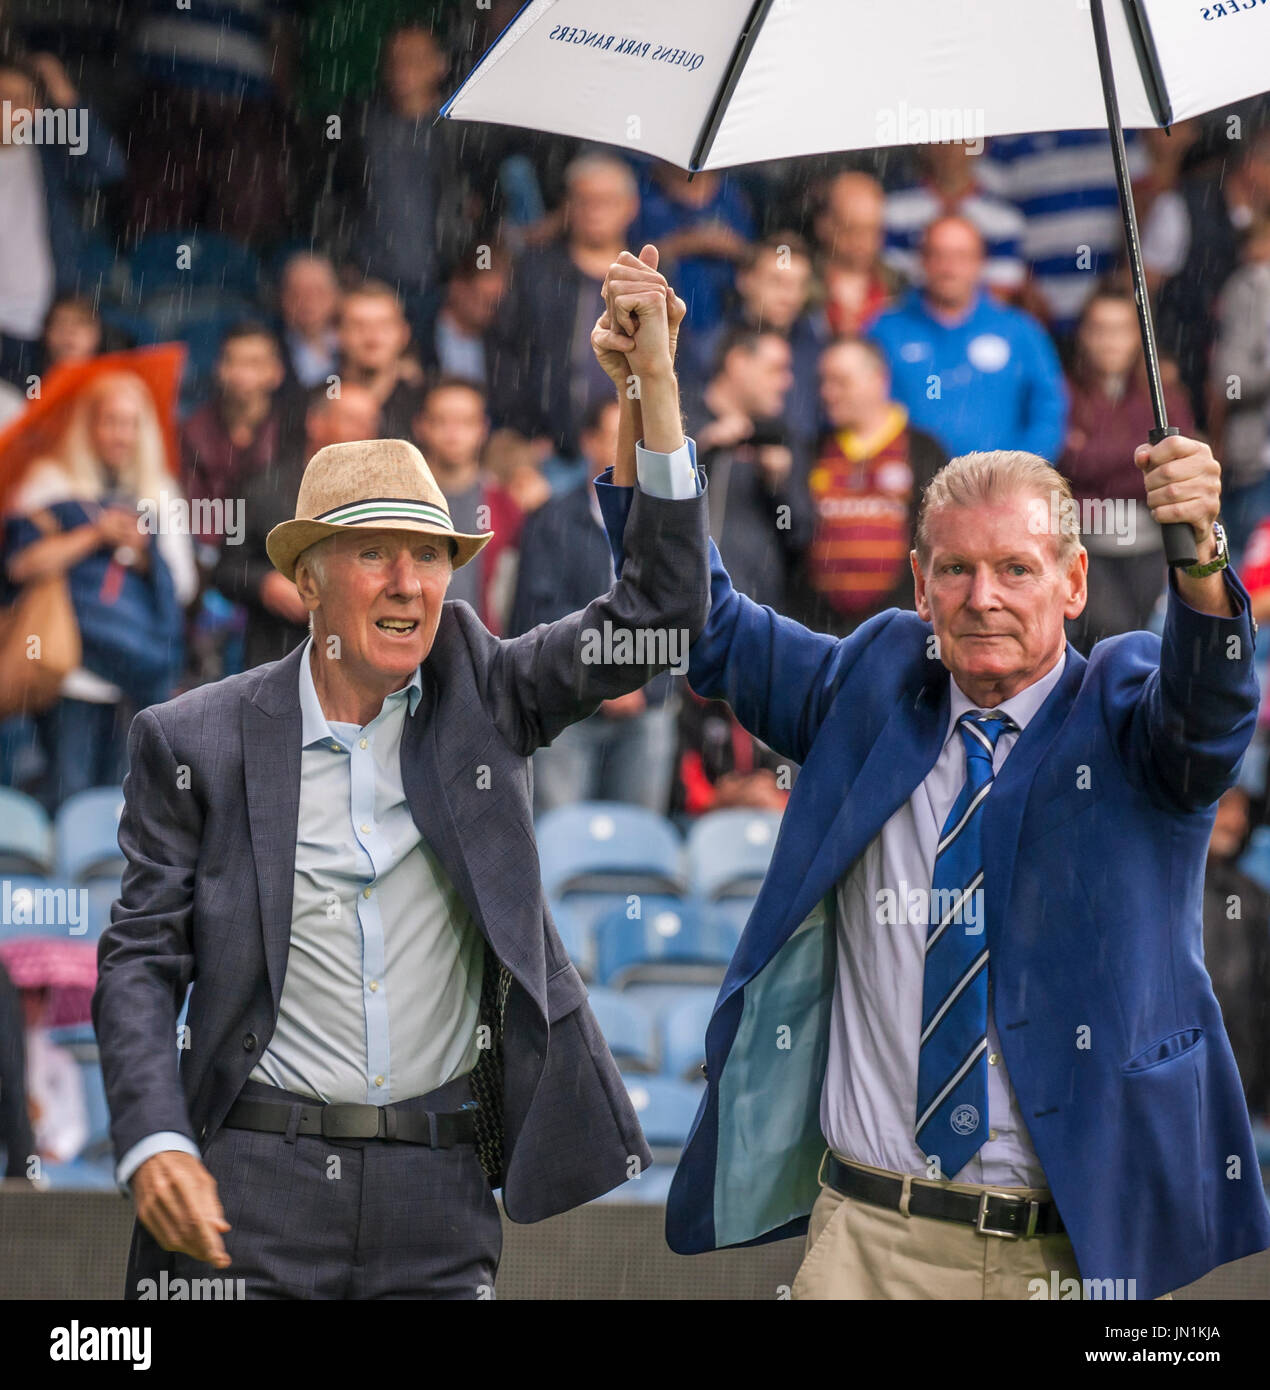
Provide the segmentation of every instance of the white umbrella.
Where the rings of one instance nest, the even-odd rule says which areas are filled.
[[[1122,127],[1161,127],[1261,92],[1270,80],[1270,4],[1265,0],[1119,0],[1099,0],[703,0],[528,0],[443,108],[443,116],[527,127],[611,144],[665,159],[691,172],[816,153],[1063,129],[1109,129],[1156,421],[1152,443],[1169,433],[1125,159]],[[1165,527],[1166,550],[1171,564],[1194,563],[1190,527]]]

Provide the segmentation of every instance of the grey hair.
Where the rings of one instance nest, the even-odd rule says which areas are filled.
[[[1054,536],[1058,563],[1066,567],[1081,547],[1076,509],[1070,505],[1073,494],[1068,480],[1043,457],[1026,451],[997,450],[968,453],[951,459],[933,478],[923,493],[916,526],[915,548],[924,569],[930,558],[929,516],[932,511],[945,506],[974,506],[1022,494],[1044,503],[1045,525],[1034,528],[1033,533],[1043,531]],[[1063,520],[1057,530],[1049,522],[1055,515]]]
[[[638,182],[630,166],[617,156],[600,150],[593,150],[577,156],[566,166],[563,177],[566,189],[571,191],[579,180],[595,173],[616,172],[621,177],[627,192],[633,196],[638,195]]]
[[[296,558],[294,568],[297,569],[302,562],[311,569],[315,577],[319,589],[325,586],[327,571],[327,552],[331,543],[338,538],[338,532],[324,537],[304,549]],[[315,611],[309,611],[308,627],[311,634],[315,632]]]

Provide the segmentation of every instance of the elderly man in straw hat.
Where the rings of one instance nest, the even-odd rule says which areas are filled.
[[[249,1298],[489,1297],[502,1247],[495,1186],[511,1220],[535,1222],[594,1198],[639,1173],[651,1157],[619,1076],[544,902],[531,817],[530,754],[607,699],[639,687],[699,633],[709,604],[704,500],[657,488],[682,440],[672,340],[685,306],[669,290],[625,283],[617,263],[606,284],[607,308],[633,335],[606,333],[640,383],[647,480],[631,511],[624,578],[584,610],[506,642],[489,635],[468,605],[445,601],[451,575],[491,538],[454,532],[444,497],[417,449],[399,440],[327,446],[310,459],[294,515],[268,535],[271,562],[295,583],[311,615],[312,636],[290,656],[144,711],[133,724],[120,841],[129,863],[100,952],[100,982],[93,1002],[121,1183],[130,1183],[137,1210],[126,1296],[160,1297],[169,1279],[224,1277]],[[177,1010],[191,980],[187,1021],[177,1036]],[[605,659],[627,650],[645,664]]]

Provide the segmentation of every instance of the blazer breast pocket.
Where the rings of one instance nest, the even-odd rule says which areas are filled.
[[[1150,1071],[1160,1066],[1180,1059],[1194,1052],[1204,1042],[1204,1030],[1200,1027],[1193,1027],[1175,1031],[1138,1052],[1122,1066],[1122,1072],[1129,1075]]]

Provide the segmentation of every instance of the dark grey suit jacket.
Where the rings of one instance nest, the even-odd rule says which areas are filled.
[[[422,667],[423,697],[402,733],[403,784],[413,816],[510,980],[503,1017],[503,1157],[500,1181],[507,1215],[520,1223],[541,1220],[606,1192],[631,1177],[629,1159],[652,1160],[622,1082],[545,904],[533,828],[529,755],[608,698],[640,687],[659,668],[582,663],[582,634],[589,629],[683,628],[695,640],[709,612],[705,497],[669,502],[638,492],[625,533],[626,562],[619,582],[585,609],[508,641],[493,637],[464,602],[445,603],[433,649]],[[127,858],[121,893],[101,942],[93,1010],[117,1155],[157,1131],[177,1131],[204,1145],[213,1136],[273,1034],[288,954],[301,768],[300,649],[283,659],[201,688],[138,714],[131,727],[119,842]],[[171,1259],[137,1222],[127,1276],[130,1289]],[[190,980],[189,1045],[178,1057],[174,1023]]]

